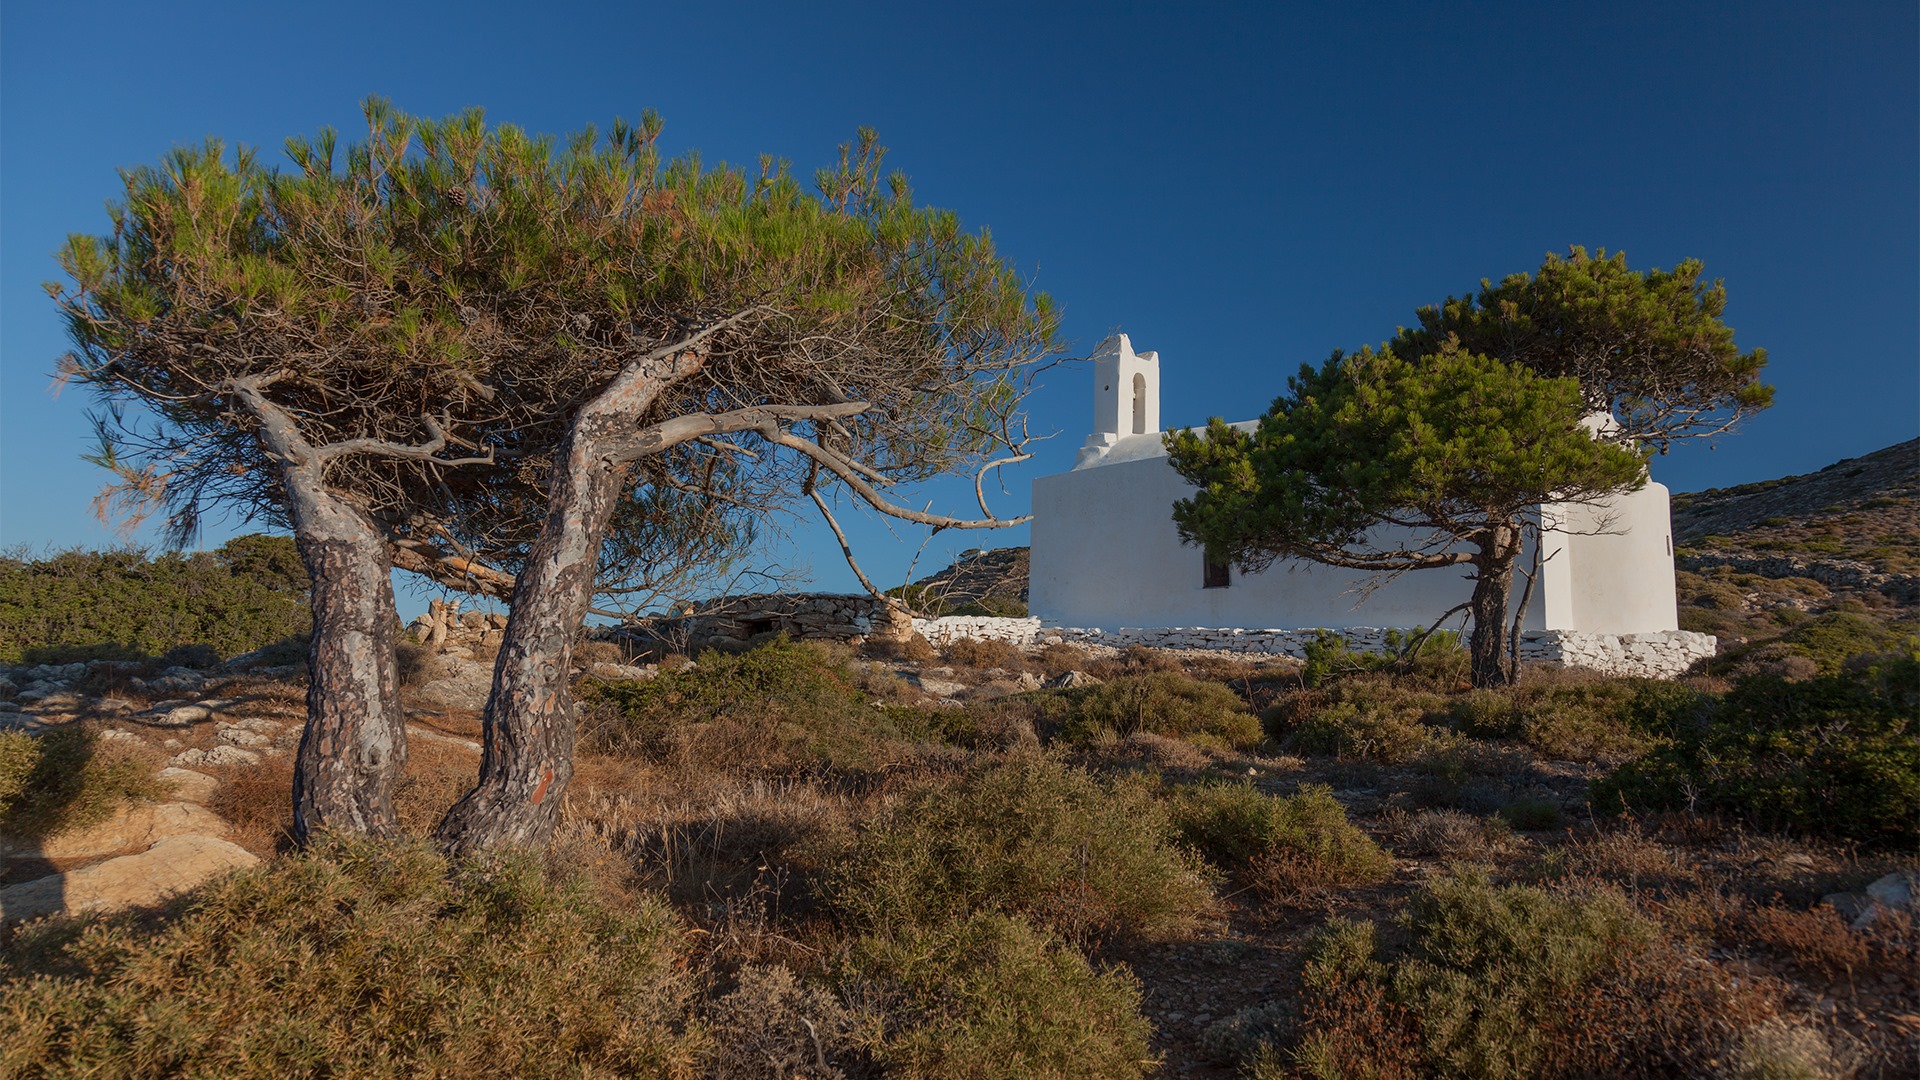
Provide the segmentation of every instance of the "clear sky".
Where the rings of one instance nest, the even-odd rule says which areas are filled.
[[[104,546],[116,539],[87,510],[103,474],[78,458],[88,445],[84,394],[50,395],[48,374],[66,345],[41,284],[65,233],[105,231],[118,168],[152,162],[172,146],[216,136],[278,152],[286,135],[359,127],[358,101],[379,93],[413,114],[443,115],[472,105],[536,131],[561,132],[654,108],[666,117],[665,148],[745,163],[768,151],[811,171],[860,125],[875,126],[922,201],[955,209],[1062,304],[1079,356],[1116,328],[1162,356],[1164,424],[1257,416],[1299,364],[1389,337],[1415,310],[1576,245],[1624,250],[1637,269],[1695,257],[1726,282],[1739,345],[1766,347],[1779,404],[1739,433],[1656,461],[1655,476],[1679,492],[1804,472],[1914,436],[1920,425],[1920,33],[1914,2],[1776,3],[1017,4],[565,3],[13,3],[0,10],[0,544]],[[1023,510],[1031,477],[1067,469],[1091,422],[1091,370],[1080,364],[1055,370],[1031,404],[1036,426],[1062,433],[1008,483],[1005,511]],[[861,553],[885,584],[900,581],[920,536],[856,526]],[[821,588],[852,587],[838,556],[803,519],[785,560],[810,565]],[[962,547],[1025,543],[1025,530],[935,538],[921,573]]]

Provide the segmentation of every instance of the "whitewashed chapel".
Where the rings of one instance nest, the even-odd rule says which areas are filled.
[[[1471,594],[1471,581],[1458,569],[1411,572],[1368,592],[1363,572],[1309,563],[1278,563],[1255,575],[1208,563],[1201,549],[1181,544],[1171,517],[1172,504],[1193,491],[1166,461],[1159,416],[1160,361],[1154,352],[1136,353],[1125,334],[1105,341],[1094,356],[1094,427],[1072,471],[1034,481],[1029,607],[1041,624],[1066,630],[1067,638],[1295,652],[1312,629],[1342,629],[1357,646],[1372,643],[1388,628],[1423,627]],[[1522,656],[1620,672],[1670,676],[1714,650],[1712,637],[1678,631],[1668,489],[1653,482],[1599,506],[1543,505],[1546,555],[1523,624]],[[1240,405],[1251,413],[1265,406],[1250,395]]]

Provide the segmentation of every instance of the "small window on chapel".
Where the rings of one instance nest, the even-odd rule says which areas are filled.
[[[1231,582],[1230,564],[1224,559],[1218,560],[1210,555],[1204,557],[1203,588],[1225,588],[1230,586]]]

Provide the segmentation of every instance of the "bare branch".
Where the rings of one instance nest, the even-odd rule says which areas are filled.
[[[406,460],[417,460],[445,466],[483,465],[494,464],[494,455],[491,447],[481,456],[450,459],[435,457],[447,444],[447,436],[442,426],[430,415],[423,415],[421,419],[430,436],[427,442],[411,445],[370,438],[349,439],[315,448],[314,455],[322,461],[349,454],[364,454]]]
[[[758,431],[769,442],[795,450],[811,458],[836,476],[871,506],[885,515],[937,528],[974,529],[1007,527],[1026,523],[1032,520],[1031,515],[1005,519],[989,516],[983,519],[964,519],[918,511],[889,501],[864,480],[842,455],[780,429],[776,424],[769,423]]]
[[[870,407],[865,401],[820,406],[778,405],[756,406],[715,415],[706,413],[678,416],[654,425],[634,435],[607,457],[612,464],[623,465],[688,441],[721,434],[761,430],[768,425],[784,421],[809,420],[828,420],[855,415]]]

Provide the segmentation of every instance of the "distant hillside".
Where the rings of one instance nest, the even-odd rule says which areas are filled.
[[[1796,577],[1818,581],[1831,587],[1879,589],[1903,604],[1920,602],[1920,438],[1857,458],[1847,459],[1812,474],[1675,496],[1673,522],[1681,568],[1693,570],[1724,566],[1773,578]]]
[[[1881,524],[1902,527],[1910,540],[1916,537],[1914,507],[1920,492],[1920,439],[1915,439],[1857,458],[1844,459],[1815,473],[1673,496],[1674,539],[1681,544],[1716,535],[1724,537],[1748,531],[1772,518],[1785,518],[1802,525],[1855,514],[1862,515],[1861,526]]]
[[[941,598],[950,607],[978,604],[988,599],[1015,601],[1024,606],[1028,600],[1029,550],[1026,546],[963,553],[955,564],[913,583],[913,588]]]

